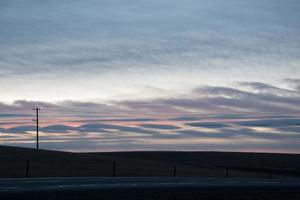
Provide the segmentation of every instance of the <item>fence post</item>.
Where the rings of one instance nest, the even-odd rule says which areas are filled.
[[[176,175],[177,169],[176,164],[173,169],[173,176],[176,177],[177,173]]]
[[[229,178],[229,169],[230,168],[226,167],[226,178]]]
[[[26,162],[26,177],[29,177],[29,167],[30,161],[28,159]]]
[[[116,162],[113,162],[113,177],[117,176],[116,175]]]

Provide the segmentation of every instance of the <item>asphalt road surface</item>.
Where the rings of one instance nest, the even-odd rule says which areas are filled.
[[[300,179],[219,179],[170,177],[172,178],[143,178],[129,177],[99,178],[95,177],[91,178],[87,177],[81,178],[29,178],[7,179],[0,179],[0,199],[55,199],[131,199],[185,199],[276,199],[300,199]]]

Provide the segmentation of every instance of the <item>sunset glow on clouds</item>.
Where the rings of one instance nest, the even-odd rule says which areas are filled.
[[[17,101],[9,105],[4,103],[0,107],[1,113],[11,113],[1,115],[1,144],[26,146],[31,148],[34,144],[35,127],[31,119],[34,118],[34,113],[27,115],[31,112],[30,107],[41,106],[41,139],[43,147],[49,149],[59,149],[77,151],[143,150],[213,150],[292,152],[299,152],[300,134],[300,123],[299,112],[300,95],[299,90],[283,89],[260,83],[242,83],[241,85],[253,86],[260,91],[256,92],[249,92],[231,88],[207,86],[195,89],[188,97],[166,98],[138,101],[112,101],[109,105],[97,103],[67,101],[56,103],[51,103],[28,101]]]
[[[34,147],[35,135],[34,113],[31,108],[41,106],[41,148],[77,151],[158,150],[213,150],[238,151],[300,152],[300,27],[299,0],[256,0],[251,2],[235,0],[164,0],[159,2],[147,0],[132,0],[124,2],[120,0],[82,1],[71,0],[53,1],[45,1],[25,0],[15,1],[1,0],[0,8],[0,145],[10,145]]]

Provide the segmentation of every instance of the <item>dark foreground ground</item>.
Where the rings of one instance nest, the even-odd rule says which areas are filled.
[[[138,199],[153,200],[161,199],[166,200],[182,199],[186,200],[221,199],[231,200],[240,199],[262,199],[271,200],[300,199],[300,180],[278,179],[279,180],[251,179],[227,179],[205,178],[180,178],[176,177],[168,178],[149,178],[126,177],[102,178],[97,177],[91,178],[52,178],[0,179],[0,199],[14,200],[15,199],[33,200],[38,199],[61,200],[65,199],[70,200],[103,199],[130,200]]]
[[[189,200],[222,199],[226,200],[239,199],[252,200],[256,199],[269,200],[300,199],[300,156],[291,154],[270,154],[248,153],[218,152],[124,152],[102,153],[73,153],[43,150],[39,150],[1,146],[0,151],[0,199],[50,199],[111,199],[134,200],[139,199],[160,200],[176,200],[185,199]]]
[[[92,176],[103,177],[116,176],[127,177],[131,176],[136,177],[168,177],[172,176],[183,177],[247,178],[295,178],[300,177],[300,155],[292,154],[273,154],[251,153],[215,152],[123,152],[101,153],[74,153],[54,151],[42,150],[37,151],[33,149],[0,146],[0,178],[35,177],[83,177]]]

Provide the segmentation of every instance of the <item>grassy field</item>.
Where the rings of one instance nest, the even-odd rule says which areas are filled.
[[[299,176],[300,172],[300,155],[284,154],[237,153],[229,152],[123,152],[101,153],[74,153],[44,150],[37,151],[33,149],[0,146],[0,177],[4,178],[13,177],[52,177],[61,176],[65,177],[82,176],[122,176],[189,176],[212,177],[231,177],[264,178],[268,177],[273,178],[286,176],[295,177]]]

